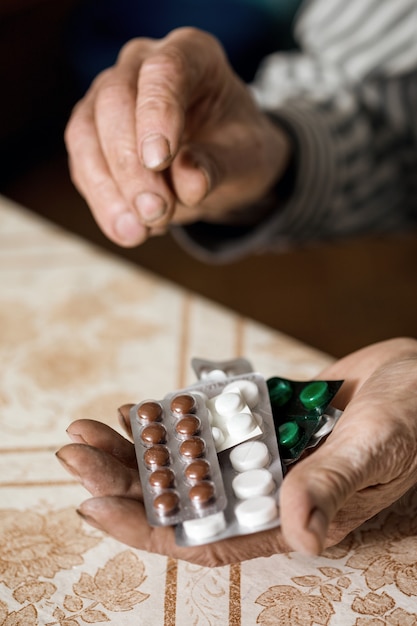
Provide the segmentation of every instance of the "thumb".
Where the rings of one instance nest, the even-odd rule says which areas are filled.
[[[356,441],[344,436],[338,437],[335,432],[321,447],[308,457],[290,469],[282,484],[280,495],[280,506],[282,530],[285,541],[296,551],[313,555],[319,555],[325,546],[330,523],[348,500],[358,491],[365,488],[369,484],[366,463],[367,456],[364,450],[358,449]],[[352,528],[352,512],[349,510],[349,517],[338,516],[338,527],[336,539],[340,541]],[[361,512],[357,512],[360,519]]]
[[[416,341],[399,339],[381,343],[348,356],[326,372],[339,376],[354,370],[358,379],[349,379],[344,398],[337,394],[342,407],[347,404],[343,415],[325,443],[308,457],[291,468],[282,485],[280,497],[282,531],[285,540],[294,550],[318,555],[325,545],[342,540],[348,532],[391,504],[416,484],[417,464],[416,382],[417,374]]]

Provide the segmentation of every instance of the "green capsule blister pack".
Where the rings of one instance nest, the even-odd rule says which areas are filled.
[[[344,381],[333,381],[316,380],[307,382],[294,381],[280,377],[268,378],[267,383],[281,459],[287,465],[298,460],[302,454],[307,448],[317,444],[316,434],[324,429],[329,419],[327,412],[334,415],[335,409],[329,405]]]

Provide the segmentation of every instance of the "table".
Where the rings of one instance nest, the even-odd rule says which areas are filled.
[[[1,277],[0,346],[2,373],[0,384],[0,626],[21,624],[73,626],[96,623],[155,626],[287,624],[292,625],[417,625],[417,496],[410,495],[363,526],[338,546],[313,559],[293,553],[258,559],[231,566],[209,569],[132,549],[89,527],[76,514],[75,508],[88,494],[61,467],[53,453],[68,441],[65,430],[71,421],[80,417],[99,419],[117,428],[116,407],[148,397],[157,398],[195,381],[190,361],[195,356],[219,361],[245,355],[264,376],[280,375],[295,379],[307,379],[315,375],[331,358],[286,336],[236,314],[97,249],[0,197],[0,273]]]

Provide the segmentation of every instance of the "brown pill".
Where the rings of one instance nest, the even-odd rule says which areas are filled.
[[[201,423],[198,417],[194,415],[186,415],[178,421],[175,428],[178,435],[182,437],[190,437],[198,433]]]
[[[206,505],[213,499],[214,495],[214,487],[213,483],[206,481],[197,484],[190,488],[189,493],[189,498],[193,505],[197,507]]]
[[[162,416],[162,408],[160,404],[156,402],[152,401],[145,401],[139,406],[137,410],[137,414],[140,419],[145,422],[153,422],[160,421]]]
[[[149,469],[153,469],[159,467],[163,467],[169,464],[169,452],[167,447],[163,445],[158,444],[151,447],[146,450],[144,454],[144,461],[146,465]]]
[[[172,413],[176,414],[177,416],[189,414],[195,412],[196,408],[196,403],[195,399],[192,395],[188,394],[179,394],[173,398],[170,405]]]
[[[168,491],[157,495],[153,502],[154,508],[158,515],[162,516],[166,516],[172,514],[177,510],[179,503],[179,499],[178,494],[174,491]]]
[[[168,468],[154,470],[149,477],[149,484],[152,489],[156,490],[160,490],[167,489],[173,486],[175,478],[174,472]]]
[[[203,440],[199,437],[191,437],[181,443],[179,450],[182,456],[188,459],[195,459],[203,455],[205,450],[205,444]]]
[[[197,459],[191,463],[185,468],[184,473],[187,480],[192,483],[201,481],[208,478],[210,474],[210,464],[204,459]]]
[[[148,445],[160,444],[165,443],[166,439],[166,430],[164,426],[157,422],[144,427],[142,431],[140,436],[143,444]]]

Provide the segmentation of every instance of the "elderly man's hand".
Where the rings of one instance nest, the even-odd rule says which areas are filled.
[[[320,374],[320,379],[344,378],[345,382],[332,404],[345,410],[333,432],[322,446],[292,468],[283,481],[280,505],[282,528],[213,543],[206,546],[184,548],[175,546],[173,528],[151,528],[146,521],[133,444],[102,423],[86,420],[75,421],[67,431],[74,442],[58,451],[59,460],[76,476],[94,497],[81,504],[79,511],[87,521],[125,543],[144,550],[169,555],[208,566],[215,566],[285,551],[294,550],[317,555],[325,547],[338,543],[353,529],[398,499],[416,484],[417,476],[417,343],[414,339],[394,339],[365,348],[333,364]]]
[[[269,531],[195,547],[180,547],[176,545],[173,527],[152,527],[148,524],[143,503],[142,492],[133,444],[106,425],[92,420],[78,420],[70,425],[68,432],[70,437],[75,443],[70,444],[58,451],[57,456],[66,469],[80,480],[83,485],[94,497],[82,503],[78,511],[82,517],[93,526],[102,530],[124,543],[140,549],[178,558],[205,566],[217,566],[288,550],[283,541],[279,530]]]
[[[192,28],[183,28],[174,31],[162,40],[136,39],[127,43],[121,51],[116,64],[99,75],[84,98],[75,107],[66,130],[66,141],[73,181],[85,198],[103,232],[113,241],[125,247],[141,244],[149,235],[162,233],[171,222],[183,223],[201,220],[216,222],[257,221],[260,215],[241,215],[248,206],[265,196],[282,175],[289,160],[290,146],[288,137],[257,108],[248,89],[232,71],[218,42],[211,35]]]

